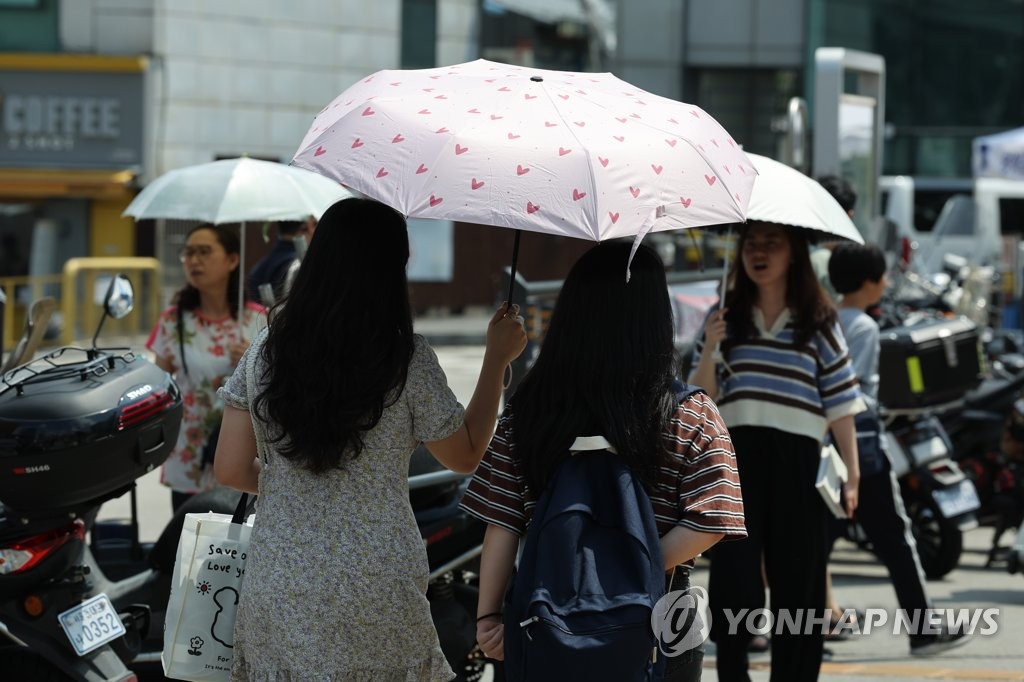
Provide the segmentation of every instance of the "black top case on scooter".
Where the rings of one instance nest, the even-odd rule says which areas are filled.
[[[23,518],[60,513],[76,513],[124,493],[131,483],[165,461],[176,441],[182,412],[181,393],[168,374],[139,356],[104,356],[42,370],[30,378],[6,376],[0,387],[0,502]]]
[[[915,409],[933,406],[957,400],[980,382],[983,369],[983,360],[980,334],[976,326],[965,317],[935,321],[909,327],[899,327],[882,331],[880,337],[879,381],[879,402],[889,409]]]

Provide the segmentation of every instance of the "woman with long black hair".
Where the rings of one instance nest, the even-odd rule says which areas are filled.
[[[631,244],[610,242],[595,246],[577,261],[562,286],[538,358],[505,408],[493,440],[463,499],[463,509],[487,522],[481,567],[477,633],[480,646],[492,659],[504,658],[503,594],[512,571],[520,538],[525,534],[538,499],[578,436],[603,436],[643,484],[650,497],[667,570],[677,569],[673,590],[688,589],[688,572],[696,556],[726,536],[743,537],[743,511],[732,446],[714,403],[703,392],[678,400],[674,384],[676,373],[671,306],[663,264],[654,250],[641,245],[631,265],[629,282],[623,277]],[[668,661],[668,680],[699,680],[703,653],[695,648]]]
[[[405,221],[395,210],[369,199],[345,199],[324,212],[292,287],[266,335],[258,337],[221,393],[227,405],[215,462],[218,481],[235,488],[259,493],[259,507],[236,618],[232,680],[390,680],[443,682],[454,676],[439,647],[426,596],[429,569],[426,554],[409,501],[407,479],[411,454],[420,441],[448,468],[465,473],[474,471],[494,430],[504,370],[527,343],[521,317],[502,305],[489,322],[484,360],[476,389],[466,410],[456,401],[435,354],[424,339],[413,332],[406,274],[410,248]]]
[[[850,515],[856,509],[859,472],[853,414],[865,409],[835,311],[818,282],[811,265],[807,243],[800,230],[771,223],[751,222],[742,229],[724,307],[709,314],[702,339],[696,345],[691,380],[716,399],[735,446],[746,514],[748,538],[719,546],[712,554],[709,588],[718,675],[723,682],[749,681],[747,647],[753,635],[738,615],[765,607],[762,555],[776,624],[771,639],[773,682],[806,682],[817,679],[822,656],[825,600],[827,510],[815,487],[823,439],[830,428],[849,472],[845,501]],[[779,613],[801,618],[798,635],[780,624]],[[805,623],[812,611],[818,626]]]

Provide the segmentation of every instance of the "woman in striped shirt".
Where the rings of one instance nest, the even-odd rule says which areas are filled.
[[[802,231],[764,222],[750,222],[741,233],[725,307],[710,313],[702,339],[696,346],[691,380],[716,399],[736,450],[746,514],[748,538],[717,547],[712,554],[709,586],[718,674],[722,682],[749,681],[747,647],[753,635],[736,614],[765,607],[762,556],[775,619],[783,609],[795,618],[800,608],[820,619],[825,608],[826,524],[828,511],[814,487],[823,437],[830,428],[849,471],[845,502],[849,514],[856,510],[859,473],[853,415],[865,409],[835,311],[815,277]],[[816,626],[776,627],[772,632],[772,681],[799,682],[818,679],[823,645],[822,623]]]
[[[653,249],[642,246],[635,255],[628,284],[622,275],[631,248],[629,243],[604,243],[590,250],[576,263],[562,287],[540,354],[501,416],[495,436],[463,499],[462,508],[488,523],[481,562],[477,636],[482,649],[490,658],[503,659],[503,630],[499,614],[520,539],[524,535],[537,500],[577,436],[603,435],[645,485],[653,506],[667,571],[681,565],[671,589],[688,587],[688,568],[696,556],[726,536],[743,537],[743,509],[732,446],[714,403],[701,392],[677,402],[673,389],[674,359],[672,316],[663,264]],[[703,652],[697,649],[669,659],[667,681],[699,681]]]

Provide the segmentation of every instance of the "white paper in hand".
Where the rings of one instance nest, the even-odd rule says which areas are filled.
[[[828,508],[836,518],[848,518],[842,504],[842,486],[848,478],[847,468],[841,457],[834,446],[830,444],[825,445],[822,449],[816,482],[816,487]]]

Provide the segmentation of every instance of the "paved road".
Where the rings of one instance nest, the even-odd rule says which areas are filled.
[[[999,608],[998,632],[989,636],[975,635],[968,645],[934,658],[913,658],[908,655],[907,635],[894,636],[888,627],[846,641],[827,644],[836,656],[822,667],[822,679],[839,682],[866,682],[872,680],[910,681],[939,679],[954,680],[1024,681],[1024,574],[1009,575],[1003,569],[984,569],[985,556],[991,536],[991,528],[979,528],[965,534],[965,551],[959,567],[942,580],[928,583],[928,591],[937,608]],[[895,600],[885,569],[869,554],[848,543],[839,542],[832,556],[833,577],[838,602],[845,608],[871,608],[894,609]],[[752,657],[754,682],[768,681],[768,654]],[[695,584],[707,586],[706,561],[697,569]],[[704,681],[718,680],[710,666],[703,676]],[[713,657],[713,644],[707,653]]]
[[[967,646],[933,659],[912,659],[909,654],[906,635],[894,636],[884,628],[848,641],[830,644],[836,657],[822,667],[822,679],[839,682],[865,682],[873,680],[909,681],[943,679],[955,680],[1024,681],[1024,582],[1024,575],[1009,575],[1003,571],[983,568],[991,528],[979,528],[966,534],[964,555],[960,566],[942,581],[929,583],[929,592],[937,607],[999,608],[999,631],[989,636],[976,635]],[[894,609],[895,600],[884,569],[868,554],[841,540],[834,553],[832,565],[837,599],[845,607]],[[483,353],[479,345],[467,346],[436,346],[439,359],[457,396],[464,402],[471,396]],[[155,472],[140,480],[140,517],[142,537],[147,540],[155,539],[170,515],[170,497]],[[127,518],[128,500],[122,499],[106,504],[100,514],[105,518]],[[768,681],[767,653],[753,657],[753,681]],[[694,576],[694,584],[707,586],[707,562],[700,562]],[[714,647],[710,644],[704,681],[716,681],[713,665]]]

